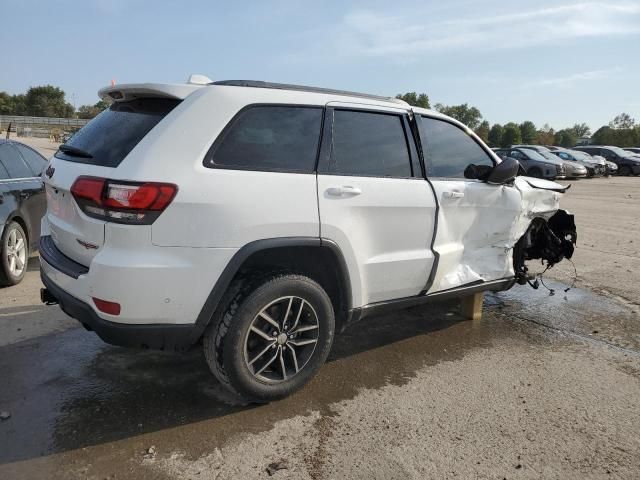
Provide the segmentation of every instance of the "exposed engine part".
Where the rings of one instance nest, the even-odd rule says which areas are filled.
[[[543,273],[564,259],[571,259],[577,239],[577,233],[573,214],[568,213],[564,210],[559,210],[547,221],[541,218],[534,219],[525,234],[516,244],[514,248],[514,265],[517,283],[524,284],[529,283],[532,287],[538,289],[540,282],[536,275],[531,275],[525,263],[528,260],[540,259],[546,267]],[[548,289],[552,295],[554,290]]]

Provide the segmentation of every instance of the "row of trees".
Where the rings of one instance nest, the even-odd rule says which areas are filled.
[[[520,143],[528,144],[555,145],[570,147],[574,146],[579,138],[591,133],[589,127],[583,123],[577,123],[571,127],[556,131],[547,124],[539,128],[530,120],[520,123],[510,122],[504,125],[496,124],[492,125],[486,120],[478,109],[465,103],[460,105],[445,105],[438,103],[432,108],[460,121],[472,129],[486,142],[493,147],[505,147]],[[93,105],[82,105],[76,110],[66,99],[65,92],[58,87],[50,85],[32,87],[24,94],[11,95],[5,92],[0,92],[0,114],[69,118],[76,117],[86,119],[92,118],[109,106],[102,100]],[[592,136],[592,142],[596,144],[614,145],[626,147],[640,145],[640,127],[630,115],[623,113],[614,118],[609,124],[598,129]],[[424,93],[410,92],[396,96],[412,105],[425,108],[431,108],[429,97]]]
[[[32,87],[24,94],[11,95],[3,91],[0,92],[0,114],[7,115],[37,116],[42,117],[76,118],[91,119],[109,105],[102,100],[93,105],[82,105],[76,110],[73,105],[67,102],[65,92],[59,88],[51,85],[40,86]]]
[[[466,104],[448,106],[438,103],[432,107],[436,110],[460,121],[470,128],[491,147],[506,147],[516,144],[527,144],[554,145],[566,147],[571,147],[575,146],[579,138],[590,135],[592,130],[584,123],[577,123],[570,127],[556,131],[547,124],[538,128],[532,121],[525,121],[521,123],[511,122],[502,125],[497,123],[492,125],[484,119],[480,111],[475,107]],[[593,144],[622,146],[623,147],[640,145],[640,126],[629,114],[621,113],[612,120],[609,124],[598,129],[591,138]],[[429,97],[423,93],[409,92],[404,94],[398,94],[396,98],[402,99],[411,105],[424,108],[431,108]]]

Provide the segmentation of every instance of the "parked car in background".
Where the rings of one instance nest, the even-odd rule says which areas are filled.
[[[634,154],[640,155],[640,147],[625,147],[627,148],[622,148],[626,151],[628,151]]]
[[[46,201],[43,184],[40,177],[47,163],[46,159],[33,149],[21,143],[10,140],[0,139],[0,286],[14,285],[20,282],[26,273],[28,259],[31,252],[37,249],[40,232],[40,223],[46,209]]]
[[[556,147],[556,149],[550,152],[564,161],[570,161],[577,162],[585,166],[588,173],[587,177],[600,176],[607,174],[606,161],[602,158],[597,158],[593,157],[587,153],[580,151],[567,149],[560,147]]]
[[[596,159],[600,161],[604,161],[606,170],[606,174],[607,176],[615,174],[617,174],[618,170],[618,166],[614,163],[598,155],[592,156],[593,159]]]
[[[556,159],[549,160],[533,149],[523,148],[506,148],[495,150],[496,154],[502,158],[513,158],[519,161],[519,162],[528,176],[553,180],[563,178],[567,175],[562,161]]]
[[[565,170],[565,178],[583,178],[588,176],[588,171],[586,167],[578,162],[566,159],[560,159],[561,160]],[[559,156],[557,156],[546,147],[538,145],[520,145],[517,147],[534,150],[549,161],[555,162],[559,160]]]
[[[574,147],[574,150],[586,152],[591,155],[599,155],[612,162],[618,166],[618,175],[640,175],[640,158],[634,154],[619,147],[613,146],[606,146],[590,145],[588,146],[578,146]]]

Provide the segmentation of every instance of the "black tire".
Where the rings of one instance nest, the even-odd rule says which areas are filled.
[[[328,356],[334,336],[335,318],[331,300],[319,284],[305,276],[290,274],[272,274],[252,283],[246,281],[237,282],[230,289],[226,304],[217,318],[213,318],[204,336],[203,343],[205,358],[212,372],[223,385],[240,397],[249,402],[262,403],[286,397],[302,387],[314,376]],[[304,365],[295,373],[285,367],[283,362],[288,361],[291,365],[296,354],[288,354],[287,348],[299,351],[287,342],[295,343],[291,336],[282,346],[277,341],[264,356],[271,357],[271,349],[275,348],[274,355],[283,352],[267,373],[275,376],[278,366],[286,379],[265,379],[258,376],[245,358],[245,349],[249,342],[250,329],[264,308],[276,301],[291,297],[304,300],[312,308],[304,314],[317,319],[317,333],[311,333],[318,338],[311,351],[305,345],[307,359]],[[264,333],[274,335],[267,330],[276,330],[269,327]],[[295,309],[287,308],[292,315]],[[295,369],[299,365],[296,358]],[[287,323],[278,320],[278,324]],[[280,308],[276,302],[275,308]]]
[[[587,168],[587,178],[593,178],[595,175],[595,170],[592,168]]]
[[[533,177],[538,178],[542,178],[543,176],[542,170],[540,168],[536,167],[532,167],[527,173],[527,175]]]
[[[0,285],[5,286],[10,286],[15,285],[21,282],[25,275],[27,270],[27,264],[29,256],[29,246],[27,236],[19,223],[12,221],[5,226],[0,242]],[[8,254],[9,242],[10,237],[13,231],[23,239],[25,252],[25,256],[24,265],[21,272],[16,275],[11,271],[9,258]]]
[[[631,175],[631,171],[630,167],[626,166],[621,166],[618,171],[618,175],[624,176],[628,176]]]

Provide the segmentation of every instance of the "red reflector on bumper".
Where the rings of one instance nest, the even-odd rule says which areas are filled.
[[[119,315],[121,310],[120,304],[92,297],[93,300],[96,306],[101,312],[113,315]]]

